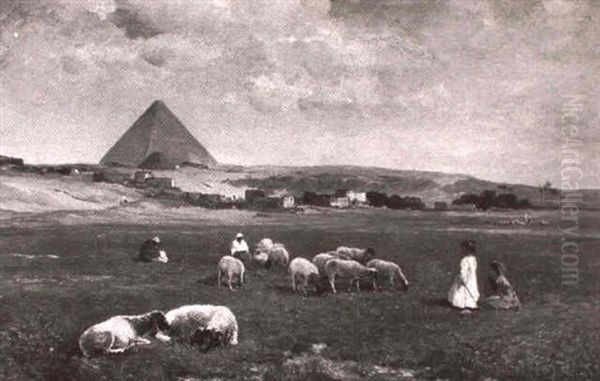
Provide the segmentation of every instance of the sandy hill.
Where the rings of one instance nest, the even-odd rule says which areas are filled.
[[[437,172],[406,171],[376,168],[345,166],[291,167],[254,166],[247,167],[222,165],[213,170],[187,167],[176,170],[154,170],[153,174],[158,177],[170,177],[175,179],[176,185],[184,191],[218,194],[241,197],[247,188],[262,188],[272,195],[292,194],[300,197],[306,190],[321,193],[331,193],[338,189],[350,189],[358,191],[377,191],[404,196],[417,196],[430,205],[437,201],[450,202],[465,193],[479,193],[484,190],[494,190],[498,192],[512,192],[521,198],[526,197],[534,204],[539,202],[540,196],[537,187],[514,184],[500,184],[460,174],[449,174]],[[134,189],[115,184],[83,182],[69,176],[31,174],[0,170],[0,210],[19,212],[39,212],[59,210],[97,210],[117,206],[123,198],[133,201],[143,199],[143,195]],[[583,191],[587,207],[600,208],[600,190]],[[110,168],[111,171],[134,173],[134,168]]]

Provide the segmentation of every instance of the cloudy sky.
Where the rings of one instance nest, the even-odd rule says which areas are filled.
[[[348,164],[465,173],[491,180],[536,184],[548,180],[559,184],[561,163],[561,106],[569,94],[582,95],[579,130],[583,186],[600,188],[600,83],[600,1],[495,1],[277,0],[263,1],[205,0],[17,0],[0,2],[1,44],[0,153],[22,157],[31,162],[97,162],[154,99],[162,99],[218,160],[225,163],[295,165]]]

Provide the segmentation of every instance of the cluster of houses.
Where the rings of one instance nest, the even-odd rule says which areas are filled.
[[[332,194],[320,194],[313,192],[305,192],[303,197],[297,199],[294,195],[284,195],[280,197],[268,197],[265,191],[258,189],[249,189],[245,191],[245,201],[251,205],[259,204],[275,206],[287,209],[295,208],[299,204],[325,207],[340,208],[345,208],[367,206],[368,204],[366,192],[359,192],[351,190],[341,189],[337,190]]]

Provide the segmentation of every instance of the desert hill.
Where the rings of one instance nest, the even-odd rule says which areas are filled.
[[[292,194],[299,197],[306,191],[321,193],[331,193],[338,189],[351,189],[357,191],[378,191],[392,195],[420,197],[428,206],[437,201],[450,202],[465,193],[479,193],[485,190],[514,193],[520,198],[528,198],[534,205],[539,204],[540,194],[537,187],[517,184],[500,184],[461,174],[449,174],[438,172],[408,171],[369,167],[347,166],[285,167],[267,166],[236,166],[220,165],[214,169],[185,167],[175,170],[153,170],[155,176],[173,178],[178,188],[185,192],[197,192],[242,197],[247,188],[260,188],[272,195]],[[136,189],[114,184],[79,181],[76,177],[27,173],[5,168],[0,171],[0,210],[33,213],[58,210],[99,210],[117,206],[125,198],[131,201],[141,200],[145,196]],[[586,205],[593,208],[600,207],[600,190],[583,191]],[[132,174],[136,169],[127,167],[109,168],[97,167],[93,170],[106,170]]]

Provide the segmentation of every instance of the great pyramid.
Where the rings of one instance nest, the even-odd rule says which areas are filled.
[[[118,165],[156,169],[169,169],[178,165],[186,164],[209,167],[214,166],[218,163],[214,158],[194,137],[162,101],[157,100],[146,110],[105,155],[99,163],[106,165]]]

